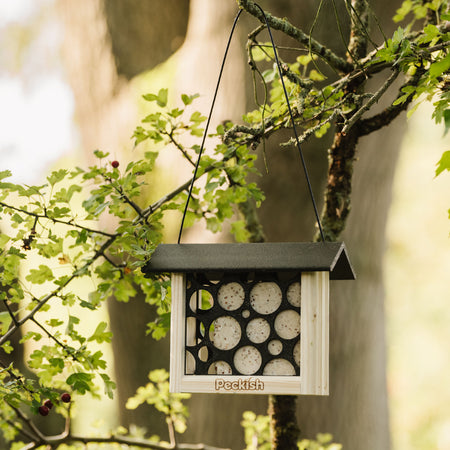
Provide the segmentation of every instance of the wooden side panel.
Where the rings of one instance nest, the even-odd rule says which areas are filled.
[[[329,272],[302,272],[301,296],[301,394],[310,395],[329,395]]]
[[[186,305],[185,298],[186,293],[185,280],[185,275],[180,273],[172,273],[171,284],[172,297],[171,316],[170,341],[170,392],[181,392],[181,379],[184,375],[185,369],[185,309]]]

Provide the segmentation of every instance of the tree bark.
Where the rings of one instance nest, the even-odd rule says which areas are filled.
[[[297,444],[299,437],[299,428],[295,420],[292,419],[296,417],[296,396],[284,396],[279,395],[275,396],[271,396],[269,400],[269,413],[271,424],[271,445],[273,449],[291,450],[295,450],[298,448]]]

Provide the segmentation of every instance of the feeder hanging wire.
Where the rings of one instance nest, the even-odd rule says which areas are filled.
[[[265,12],[256,2],[255,5],[260,11],[264,19],[269,35],[279,75],[283,89],[294,134],[309,192],[320,233],[322,242],[326,242],[316,203],[314,197],[310,180],[299,138],[295,125],[294,119],[282,73],[281,66],[272,34]],[[220,70],[211,106],[201,144],[191,183],[189,189],[188,195],[183,214],[177,243],[180,244],[185,218],[187,213],[188,205],[192,195],[192,192],[204,146],[214,107],[216,100],[219,87],[230,45],[237,23],[243,10],[241,9],[237,14],[234,20],[225,51]]]

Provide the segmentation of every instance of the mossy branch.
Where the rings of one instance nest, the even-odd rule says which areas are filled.
[[[340,57],[328,48],[300,29],[291,24],[288,20],[278,18],[265,11],[265,13],[267,20],[271,28],[281,31],[288,36],[296,40],[322,58],[332,67],[337,71],[341,73],[350,73],[353,69],[353,64]],[[265,24],[265,20],[261,11],[252,0],[238,0],[239,7],[243,9],[258,19],[261,23]]]

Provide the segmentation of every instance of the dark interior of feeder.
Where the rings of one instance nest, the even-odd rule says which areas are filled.
[[[226,375],[278,375],[291,376],[300,374],[300,314],[301,272],[265,272],[259,273],[243,272],[230,274],[202,273],[188,274],[186,280],[186,356],[185,373],[199,375],[215,374]]]

